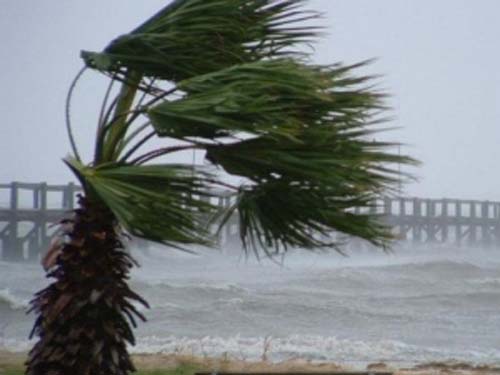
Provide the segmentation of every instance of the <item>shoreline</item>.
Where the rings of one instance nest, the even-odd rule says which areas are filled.
[[[248,361],[225,357],[197,357],[188,355],[155,353],[157,354],[140,353],[132,355],[133,361],[137,368],[143,371],[166,370],[173,370],[180,367],[189,367],[193,373],[197,371],[245,372],[298,373],[302,372],[315,373],[331,373],[341,371],[388,371],[398,375],[500,375],[500,366],[474,364],[463,362],[432,362],[419,364],[412,366],[404,366],[398,367],[381,362],[368,364],[365,368],[341,365],[331,362],[315,362],[298,359],[284,361],[276,363],[272,363],[264,359],[259,361]],[[13,368],[22,369],[27,353],[23,352],[11,352],[0,348],[0,375],[4,370]]]

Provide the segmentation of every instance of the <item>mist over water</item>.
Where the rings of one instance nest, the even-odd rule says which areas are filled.
[[[157,248],[133,252],[143,267],[133,270],[131,286],[149,301],[153,308],[143,311],[149,320],[136,330],[137,345],[130,350],[137,352],[179,352],[198,355],[222,356],[245,359],[259,359],[264,356],[275,361],[298,358],[321,361],[352,362],[401,361],[410,363],[451,359],[480,363],[500,363],[500,251],[459,248],[397,248],[391,255],[377,251],[351,252],[348,258],[335,254],[313,254],[302,251],[291,252],[283,260],[282,267],[266,260],[259,263],[253,258],[246,260],[240,251],[228,249],[222,252],[201,250],[199,257]],[[27,350],[32,344],[27,339],[34,316],[23,313],[32,294],[48,282],[39,265],[0,263],[0,349]]]

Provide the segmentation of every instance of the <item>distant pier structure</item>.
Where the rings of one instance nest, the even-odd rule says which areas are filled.
[[[32,260],[37,261],[40,257],[41,252],[47,248],[51,238],[55,233],[57,229],[55,225],[75,207],[76,194],[81,191],[80,187],[72,183],[65,185],[49,185],[45,183],[32,184],[28,183],[14,182],[9,184],[0,184],[0,238],[1,260],[10,261]]]
[[[439,199],[429,199],[400,197],[390,198],[378,199],[370,210],[392,227],[394,233],[399,240],[419,245],[442,243],[454,246],[483,247],[500,246],[500,202],[469,200]],[[34,184],[15,182],[8,184],[0,184],[0,261],[38,261],[48,246],[57,229],[55,225],[75,207],[76,195],[82,190],[79,186],[72,183],[64,185],[49,185],[45,183]],[[235,215],[229,222],[222,234],[222,243],[237,242],[238,233],[237,226],[237,218]],[[222,205],[228,205],[229,199],[221,197],[216,203]],[[352,240],[353,247],[361,244],[356,240]]]

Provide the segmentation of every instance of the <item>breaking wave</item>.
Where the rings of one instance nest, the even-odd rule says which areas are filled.
[[[21,298],[12,294],[10,290],[8,288],[4,289],[0,289],[0,305],[5,305],[12,310],[22,310],[26,309],[29,305],[29,300]]]
[[[427,348],[406,344],[402,342],[392,340],[370,341],[341,339],[334,337],[294,335],[286,337],[245,337],[237,335],[232,337],[216,337],[208,336],[201,338],[178,337],[174,336],[162,337],[155,336],[143,337],[138,340],[137,346],[130,348],[132,352],[141,353],[156,353],[179,354],[208,357],[224,357],[245,360],[260,360],[265,359],[275,362],[297,359],[319,362],[326,362],[362,364],[378,361],[389,363],[406,363],[410,364],[437,361],[467,360],[472,363],[486,363],[495,364],[500,363],[500,351],[492,349],[488,351],[453,351],[440,348]]]

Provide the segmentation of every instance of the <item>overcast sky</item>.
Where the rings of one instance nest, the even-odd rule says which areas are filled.
[[[424,165],[413,171],[419,178],[419,182],[406,186],[406,194],[414,196],[500,200],[500,177],[498,163],[500,159],[500,51],[498,47],[500,0],[311,0],[309,6],[326,14],[322,22],[329,34],[317,47],[315,61],[323,63],[341,62],[352,63],[374,57],[379,58],[369,69],[371,73],[383,74],[380,85],[392,95],[393,125],[403,128],[385,136],[409,144],[402,151],[421,160]],[[82,64],[79,58],[80,49],[100,50],[113,38],[132,29],[166,4],[166,0],[92,0],[80,1],[0,0],[0,33],[2,37],[0,66],[2,129],[0,140],[0,182],[14,181],[64,183],[73,179],[60,159],[70,151],[64,126],[64,100],[70,81]],[[74,120],[82,150],[90,150],[95,130],[96,108],[91,105],[102,98],[102,79],[94,78],[89,74],[74,101]]]

